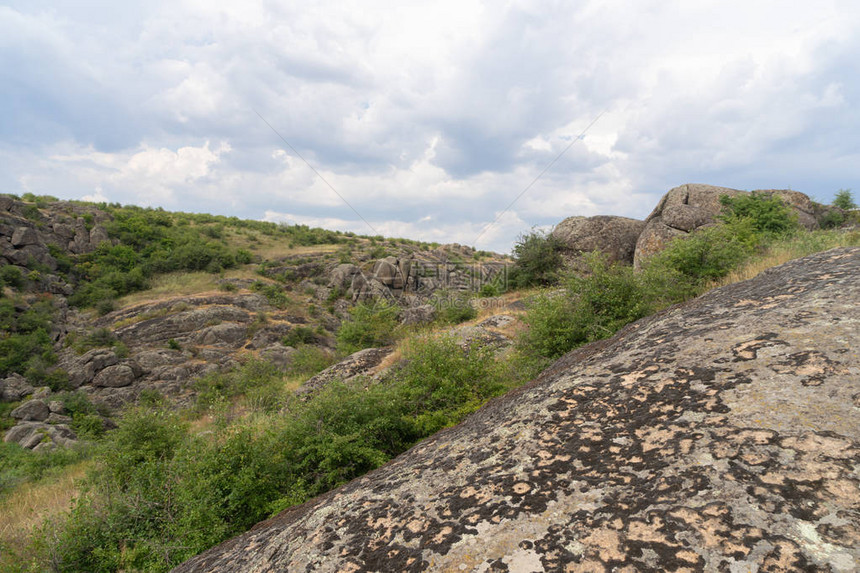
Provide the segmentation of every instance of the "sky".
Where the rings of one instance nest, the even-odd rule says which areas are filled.
[[[741,189],[796,189],[828,204],[839,189],[860,189],[860,5],[857,1],[786,2],[769,0],[517,1],[436,0],[432,2],[327,1],[309,2],[182,0],[139,2],[7,0],[0,10],[0,192],[141,205],[440,242],[508,252],[520,234],[549,227],[570,216],[617,215],[644,219],[667,190],[685,183],[705,183]]]

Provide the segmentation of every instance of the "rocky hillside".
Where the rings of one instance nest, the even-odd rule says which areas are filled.
[[[836,250],[797,260],[630,325],[615,337],[574,350],[528,386],[494,401],[456,427],[444,430],[376,471],[301,506],[294,507],[178,567],[178,571],[559,571],[856,571],[860,566],[860,423],[860,361],[855,346],[860,329],[860,248]]]
[[[298,226],[290,227],[233,218],[174,213],[157,210],[62,201],[32,196],[28,201],[0,195],[0,346],[0,402],[19,406],[10,411],[15,425],[3,438],[33,449],[75,443],[74,422],[55,395],[64,391],[81,391],[100,409],[105,427],[111,427],[109,416],[144,396],[160,395],[180,405],[195,398],[194,382],[208,374],[230,371],[240,362],[255,357],[288,369],[296,345],[313,343],[333,355],[336,331],[357,302],[385,298],[402,309],[402,322],[417,323],[433,321],[437,309],[429,302],[503,281],[509,258],[455,244],[442,245],[379,237],[364,237]]]

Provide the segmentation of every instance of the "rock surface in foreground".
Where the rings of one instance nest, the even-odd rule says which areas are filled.
[[[860,360],[856,349],[860,320],[860,249],[839,249],[783,265],[749,281],[714,291],[692,302],[630,326],[617,336],[569,353],[529,386],[496,400],[458,426],[435,435],[387,465],[339,489],[280,515],[178,567],[177,571],[606,571],[855,571],[860,565]]]

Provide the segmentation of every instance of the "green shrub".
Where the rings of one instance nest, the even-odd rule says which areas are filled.
[[[501,293],[501,289],[497,283],[484,283],[479,290],[478,295],[483,298],[490,298],[499,296]]]
[[[436,307],[439,320],[448,324],[459,324],[477,317],[477,309],[471,304],[471,297],[460,293],[455,294],[444,292],[432,299],[432,304]]]
[[[289,305],[290,300],[282,286],[275,284],[267,283],[258,280],[251,284],[251,290],[259,293],[266,297],[270,305],[282,309]]]
[[[789,234],[797,230],[799,226],[796,214],[776,195],[758,192],[731,197],[726,195],[720,196],[720,201],[724,208],[724,213],[720,219],[729,224],[742,220],[748,220],[752,227],[753,232],[768,236],[779,236]]]
[[[57,362],[53,349],[53,344],[49,334],[55,312],[50,296],[45,296],[28,305],[21,297],[0,299],[0,330],[3,334],[0,338],[0,378],[13,372],[33,376],[33,381],[38,382],[48,375],[48,368]]]
[[[197,396],[195,405],[198,412],[219,407],[235,397],[248,394],[256,391],[258,400],[264,393],[274,399],[283,386],[283,375],[276,366],[268,362],[260,360],[249,360],[237,368],[227,373],[213,373],[198,379],[194,383]],[[262,405],[257,405],[266,410],[274,405],[268,402]],[[277,392],[270,392],[273,388]]]
[[[304,326],[296,326],[282,339],[283,345],[296,347],[307,344],[314,344],[317,340],[317,336],[312,328]]]
[[[652,310],[652,300],[645,285],[629,266],[609,265],[605,257],[596,252],[584,256],[583,261],[588,271],[582,275],[569,275],[564,280],[564,290],[538,295],[528,303],[528,309],[524,319],[529,328],[521,334],[518,343],[521,350],[528,355],[554,359],[582,344],[609,337],[626,324],[649,314]]]
[[[400,398],[406,409],[406,415],[415,426],[415,435],[427,436],[444,427],[456,424],[492,397],[501,394],[510,387],[512,381],[504,379],[497,368],[492,348],[475,344],[464,347],[453,336],[431,337],[412,338],[403,350],[403,366],[391,375],[397,385]]]
[[[850,189],[840,189],[835,195],[832,205],[845,211],[856,209],[857,206],[854,200]]]
[[[301,345],[297,349],[291,356],[291,361],[288,368],[288,373],[295,376],[309,377],[318,373],[332,365],[336,360],[334,356],[329,352],[319,347],[310,345]]]
[[[710,281],[724,276],[746,259],[761,245],[762,236],[755,232],[752,221],[748,219],[738,219],[726,224],[710,227],[696,231],[685,237],[676,238],[663,250],[650,259],[646,265],[649,275],[653,277],[660,275],[671,277],[676,283],[677,295],[669,295],[675,298],[685,298]]]
[[[343,323],[339,329],[336,336],[339,350],[347,354],[355,352],[364,348],[383,346],[390,344],[396,339],[398,328],[398,321],[399,307],[383,299],[381,299],[373,303],[362,302],[350,311],[351,319]]]
[[[561,254],[561,242],[551,234],[537,230],[520,236],[513,249],[515,263],[512,269],[510,280],[512,284],[520,288],[538,285],[547,285],[556,283],[563,261]]]
[[[10,265],[4,265],[0,267],[0,290],[4,284],[5,285],[18,289],[24,286],[24,278],[20,268]]]
[[[824,229],[832,229],[840,227],[846,222],[847,218],[844,212],[840,210],[829,210],[819,217],[819,225]]]

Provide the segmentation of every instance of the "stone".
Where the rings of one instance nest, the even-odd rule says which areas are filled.
[[[35,389],[32,395],[31,394],[31,399],[45,400],[51,395],[51,391],[50,387],[46,386],[42,386]]]
[[[369,348],[358,351],[348,356],[343,360],[324,370],[306,381],[301,387],[296,390],[297,395],[306,395],[318,391],[335,379],[346,381],[359,376],[367,376],[373,374],[373,370],[382,363],[383,359],[393,352],[393,347],[384,347],[382,348]]]
[[[46,431],[47,425],[39,422],[21,422],[6,431],[2,440],[7,443],[16,443],[20,445],[24,442],[29,442],[32,434],[40,430]]]
[[[141,375],[141,370],[138,365],[135,369],[135,364],[128,360],[127,362],[106,367],[95,376],[91,384],[97,387],[122,388],[130,385]]]
[[[437,313],[436,309],[433,305],[427,304],[407,308],[402,311],[400,315],[400,320],[403,325],[413,325],[426,324],[432,322],[436,319]]]
[[[645,227],[645,221],[622,217],[612,216],[578,217],[566,218],[554,228],[551,235],[560,241],[566,254],[575,257],[587,252],[598,251],[604,253],[610,262],[615,262],[632,265],[637,241],[642,231]]]
[[[302,505],[295,506],[175,568],[175,573],[261,571],[733,571],[850,571],[860,569],[860,474],[860,425],[853,396],[860,394],[860,356],[851,345],[860,335],[860,248],[838,249],[791,262],[628,325],[614,337],[579,348],[559,359],[532,382],[489,403],[457,426],[440,431],[378,469]]]
[[[34,399],[26,402],[14,409],[10,414],[12,418],[23,421],[44,421],[50,414],[50,409],[43,399]]]
[[[634,268],[640,269],[644,261],[662,250],[676,237],[682,237],[698,229],[715,223],[722,212],[721,196],[726,195],[732,197],[748,193],[746,191],[701,184],[686,184],[672,189],[666,193],[645,222],[645,226],[638,239],[634,256]],[[801,225],[808,229],[818,228],[813,202],[804,193],[788,190],[758,190],[754,193],[765,193],[779,196],[796,214]]]
[[[14,247],[18,248],[30,245],[37,245],[41,243],[37,232],[32,227],[17,227],[15,230],[11,238],[11,242]]]
[[[16,373],[12,373],[4,379],[0,381],[0,401],[9,402],[14,402],[20,400],[34,392],[34,387],[22,376]]]
[[[353,279],[355,275],[360,274],[360,270],[356,265],[346,263],[348,264],[340,264],[333,269],[330,274],[328,286],[332,288],[338,289],[345,291],[350,288]]]
[[[404,283],[402,275],[398,267],[396,257],[390,257],[377,261],[373,267],[373,277],[383,285],[392,288],[402,288]]]
[[[48,408],[51,413],[60,414],[65,414],[66,410],[65,406],[62,401],[55,400],[51,400],[53,401],[48,402]]]
[[[282,370],[286,370],[291,364],[293,360],[293,355],[296,351],[296,349],[290,346],[285,346],[279,343],[275,343],[261,350],[260,355],[262,359],[272,363]]]
[[[51,413],[45,421],[49,424],[71,424],[73,420],[70,416],[63,415],[55,413]]]
[[[97,348],[91,350],[76,358],[73,358],[71,362],[64,364],[69,377],[70,384],[73,388],[77,388],[83,385],[91,383],[96,375],[104,369],[110,366],[117,364],[119,360],[114,350],[109,348]]]
[[[90,230],[89,235],[89,244],[94,248],[99,246],[103,242],[109,242],[110,240],[109,236],[106,229],[100,225],[96,225]]]
[[[213,345],[240,346],[244,344],[247,336],[247,326],[235,323],[224,323],[205,328],[198,332],[195,338],[196,344]]]

